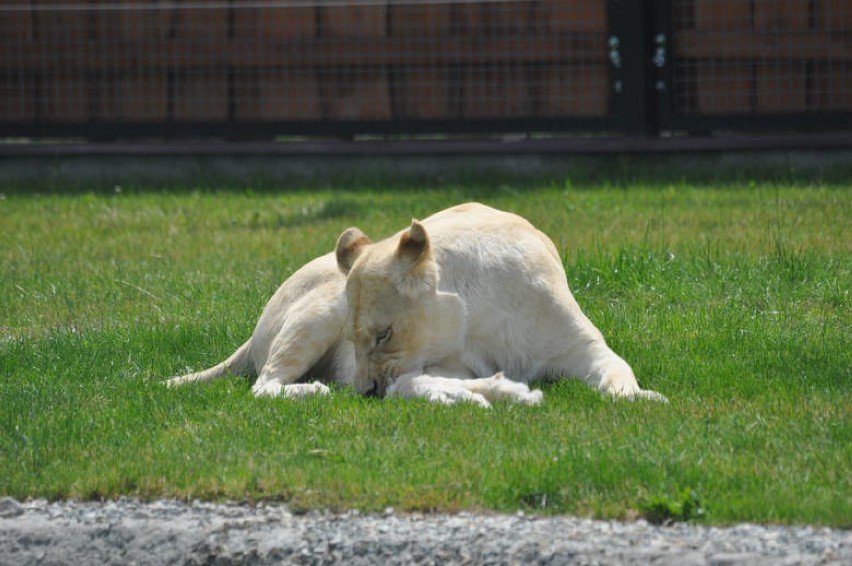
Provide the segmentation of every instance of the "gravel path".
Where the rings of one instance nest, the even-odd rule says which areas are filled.
[[[23,503],[8,498],[0,499],[0,565],[54,564],[213,564],[217,565],[240,564],[520,564],[644,565],[648,564],[695,565],[747,565],[852,564],[852,532],[821,528],[742,525],[724,529],[684,525],[657,527],[643,521],[624,523],[562,517],[555,518],[465,513],[449,515],[396,514],[391,509],[380,515],[313,513],[297,515],[278,505],[243,506],[200,503],[189,504],[168,500],[144,503],[129,499],[100,503],[28,501]]]

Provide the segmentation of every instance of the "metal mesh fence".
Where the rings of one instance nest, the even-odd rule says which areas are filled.
[[[683,118],[801,116],[804,125],[810,117],[852,113],[852,2],[848,0],[659,0],[638,5],[613,0],[0,0],[0,137],[59,135],[126,137],[221,134],[254,135],[372,132],[397,133],[480,131],[627,131],[632,122],[651,132],[685,124]],[[673,39],[663,75],[653,53],[655,36],[663,31]],[[644,95],[659,96],[660,114],[648,111]]]
[[[750,115],[852,111],[852,3],[848,0],[672,0],[675,53],[673,87],[675,112],[703,115],[735,114]]]
[[[313,1],[219,1],[191,0],[110,2],[59,0],[16,1],[0,3],[0,123],[173,122],[268,122],[493,119],[574,116],[603,116],[607,113],[606,2],[601,0],[475,1],[413,0]]]

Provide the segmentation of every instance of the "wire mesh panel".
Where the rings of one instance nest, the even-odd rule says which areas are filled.
[[[598,131],[649,132],[699,124],[701,128],[740,127],[762,117],[800,119],[783,123],[802,129],[814,127],[819,117],[836,129],[852,114],[852,2],[845,0],[571,0],[0,0],[0,137],[64,135],[98,138],[192,136],[270,137],[279,134],[319,134],[540,131]]]
[[[673,109],[676,114],[702,116],[743,115],[752,117],[841,112],[852,112],[852,3],[847,0],[672,0],[671,11],[674,45],[674,62],[671,88]]]
[[[175,132],[175,127],[209,125],[225,125],[232,131],[266,125],[268,132],[318,131],[316,125],[329,124],[329,132],[342,124],[367,130],[414,131],[431,121],[462,130],[470,123],[500,123],[525,130],[523,120],[535,120],[534,129],[559,129],[572,119],[606,120],[608,113],[606,42],[606,0],[357,0],[353,1],[155,0],[132,1],[12,0],[0,5],[0,127],[77,127],[83,134],[94,126],[107,126],[118,136],[143,132]],[[147,125],[173,128],[132,129]]]

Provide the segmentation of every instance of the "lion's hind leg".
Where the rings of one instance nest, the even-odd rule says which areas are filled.
[[[343,376],[331,375],[306,375],[320,361],[330,355],[334,358],[340,343],[345,317],[345,310],[340,310],[339,305],[329,304],[320,297],[308,295],[291,308],[291,315],[279,331],[271,346],[267,360],[261,369],[252,389],[254,396],[279,396],[291,398],[328,394],[329,388],[321,382],[305,383],[296,383],[307,377],[314,377],[329,381]]]

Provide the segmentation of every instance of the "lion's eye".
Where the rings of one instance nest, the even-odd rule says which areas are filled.
[[[376,347],[388,341],[392,334],[392,327],[388,327],[383,330],[376,335],[375,341]]]

